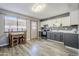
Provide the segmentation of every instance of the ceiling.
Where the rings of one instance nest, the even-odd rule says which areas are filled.
[[[32,7],[34,3],[0,3],[0,8],[11,11],[15,12],[26,15],[34,17],[40,19],[42,19],[55,16],[61,14],[68,12],[70,12],[70,11],[78,8],[79,4],[76,3],[72,4],[74,3],[69,4],[63,3],[46,3],[46,8],[40,12],[34,12],[32,11]]]

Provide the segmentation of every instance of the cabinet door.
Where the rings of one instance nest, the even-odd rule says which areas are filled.
[[[62,26],[70,26],[70,16],[66,16],[68,17],[63,17],[62,20]]]
[[[72,37],[71,39],[72,36],[70,34],[66,33],[63,34],[64,43],[65,45],[73,47],[72,46]]]
[[[60,41],[60,33],[55,33],[55,39],[56,41]]]
[[[54,40],[55,40],[55,33],[53,32],[51,32],[51,39]]]
[[[60,33],[60,41],[63,42],[63,33]]]
[[[62,23],[61,19],[62,20],[61,18],[57,18],[57,22],[56,23],[58,28]]]
[[[63,33],[64,44],[71,47],[78,48],[78,36],[75,34],[65,33],[64,35]]]
[[[78,48],[78,35],[76,34],[72,34],[72,39],[73,47]]]
[[[56,24],[57,20],[58,19],[52,19],[52,26],[54,26]]]
[[[59,18],[57,19],[57,23],[61,24],[62,20],[63,19]]]
[[[51,32],[47,32],[47,39],[51,39]]]
[[[71,25],[78,25],[79,23],[79,11],[77,10],[75,11],[70,12],[70,13]]]
[[[78,35],[78,50],[79,48],[79,33]]]

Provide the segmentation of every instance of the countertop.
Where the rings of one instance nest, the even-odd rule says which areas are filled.
[[[68,33],[75,34],[79,34],[78,32],[76,33],[72,31],[68,31],[62,30],[54,30],[50,32],[57,32]]]
[[[56,32],[67,33],[75,34],[79,34],[79,32],[75,33],[76,32],[71,31],[59,30],[54,30],[50,31],[47,32]]]

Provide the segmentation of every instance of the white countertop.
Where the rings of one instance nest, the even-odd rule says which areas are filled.
[[[48,32],[57,32],[68,33],[74,34],[79,34],[79,31],[76,33],[74,31],[70,30],[53,30]],[[41,30],[40,29],[40,31],[41,31]]]
[[[58,32],[69,33],[75,34],[79,34],[79,32],[76,33],[72,31],[66,30],[52,30],[52,32]]]

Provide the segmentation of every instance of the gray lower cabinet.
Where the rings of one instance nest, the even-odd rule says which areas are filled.
[[[78,35],[78,50],[79,48],[79,33]]]
[[[47,33],[47,39],[51,39],[51,32],[49,30]]]
[[[51,39],[54,40],[55,40],[55,33],[53,32],[51,32]]]
[[[53,32],[49,31],[48,33],[47,31],[47,39],[49,39],[59,41],[63,42],[63,33],[57,32]]]
[[[69,47],[79,48],[79,42],[78,44],[79,40],[78,36],[79,36],[78,34],[66,33],[57,32],[53,32],[49,31],[48,33],[47,31],[47,39],[56,40],[57,41],[64,42],[64,45],[71,46]]]
[[[56,41],[60,41],[60,34],[61,33],[57,32],[53,35],[56,37],[54,37]]]
[[[52,32],[51,34],[51,38],[52,40],[61,41],[61,37],[62,37],[60,32]]]
[[[63,42],[63,33],[61,31],[60,36],[60,41]]]
[[[78,35],[77,34],[65,33],[63,34],[64,44],[71,47],[78,48]]]

